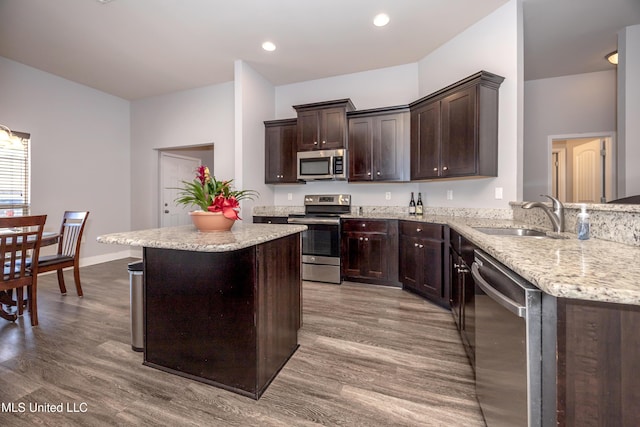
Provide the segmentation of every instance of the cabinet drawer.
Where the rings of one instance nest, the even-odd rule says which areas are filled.
[[[342,230],[346,232],[370,232],[387,233],[388,228],[388,224],[386,220],[344,220],[342,223]]]
[[[276,224],[287,224],[288,222],[288,217],[284,216],[285,217],[277,216],[254,216],[253,218],[253,222],[255,223]]]
[[[401,221],[400,226],[400,233],[407,236],[427,238],[438,239],[443,240],[443,230],[444,226],[439,224],[435,224],[425,223],[410,221]]]

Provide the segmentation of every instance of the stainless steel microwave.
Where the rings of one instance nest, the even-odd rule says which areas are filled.
[[[337,149],[335,150],[320,150],[297,152],[297,179],[306,181],[313,180],[347,180],[347,150],[343,149]]]

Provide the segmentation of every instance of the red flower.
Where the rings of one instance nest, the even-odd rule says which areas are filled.
[[[201,183],[204,186],[207,181],[208,180],[210,175],[208,167],[204,166],[199,166],[197,169],[197,178]]]
[[[233,208],[239,208],[239,203],[237,199],[233,196],[226,198],[222,195],[218,195],[213,199],[212,204],[208,207],[208,211],[213,212],[222,212],[225,217],[231,219],[236,220],[241,219],[238,215],[237,211]]]

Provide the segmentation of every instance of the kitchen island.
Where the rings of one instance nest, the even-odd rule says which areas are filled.
[[[301,325],[301,264],[300,233],[307,228],[302,225],[284,225],[236,223],[230,232],[200,233],[192,226],[173,227],[111,234],[98,237],[98,242],[143,247],[144,269],[144,365],[213,385],[253,398],[258,399],[298,347],[297,332]]]

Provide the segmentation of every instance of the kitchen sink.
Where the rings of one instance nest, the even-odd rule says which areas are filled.
[[[545,238],[557,238],[557,237],[549,235],[542,231],[532,229],[524,228],[509,228],[487,227],[474,227],[474,229],[486,234],[500,236],[513,236],[522,237]]]

